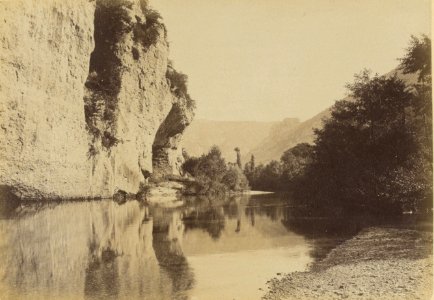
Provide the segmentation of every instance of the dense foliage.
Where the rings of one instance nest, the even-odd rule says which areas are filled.
[[[306,165],[310,163],[312,159],[312,146],[306,143],[301,143],[292,148],[285,151],[281,157],[280,161],[272,161],[265,165],[262,164],[255,166],[254,156],[252,155],[250,162],[246,163],[244,171],[253,190],[258,190],[274,191],[278,190],[282,191],[291,190],[294,188],[297,181],[304,173]]]
[[[316,138],[313,146],[299,145],[285,152],[280,162],[272,162],[265,166],[252,167],[251,164],[246,165],[245,171],[253,188],[268,189],[288,189],[294,191],[297,199],[316,208],[324,208],[336,211],[366,211],[398,213],[404,210],[420,211],[432,208],[432,112],[430,44],[430,40],[425,37],[418,39],[413,37],[406,55],[401,61],[400,67],[404,73],[418,73],[419,78],[416,84],[408,86],[396,76],[372,76],[367,70],[356,76],[354,82],[348,85],[349,99],[336,102],[331,111],[331,117],[324,121],[323,128],[315,131]]]
[[[188,89],[187,85],[188,81],[188,76],[178,71],[173,67],[173,62],[169,61],[166,73],[166,77],[170,86],[171,92],[178,97],[186,99],[187,107],[191,108],[195,108],[195,102],[188,93]]]
[[[133,28],[133,38],[135,42],[140,42],[145,50],[149,49],[151,45],[155,45],[160,37],[161,33],[164,33],[165,38],[167,35],[167,31],[165,26],[162,22],[162,18],[158,11],[148,8],[144,10],[145,18],[147,19],[143,23],[138,16],[137,18],[136,16],[137,22]]]
[[[195,178],[195,184],[191,187],[192,193],[203,194],[220,194],[232,191],[240,191],[248,189],[248,182],[241,169],[235,165],[228,165],[222,157],[220,149],[216,146],[213,146],[208,153],[198,157],[187,157],[183,165],[183,171],[187,173]]]

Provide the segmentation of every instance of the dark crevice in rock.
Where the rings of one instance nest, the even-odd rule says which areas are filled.
[[[132,31],[131,19],[127,11],[132,8],[131,3],[124,0],[97,0],[94,19],[94,30],[95,48],[91,55],[89,70],[89,74],[85,85],[87,92],[84,98],[85,105],[85,116],[87,128],[95,139],[101,138],[103,146],[109,148],[117,144],[116,131],[115,125],[118,96],[121,86],[122,63],[118,55],[119,45],[125,35]]]

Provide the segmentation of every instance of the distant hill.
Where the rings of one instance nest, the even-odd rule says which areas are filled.
[[[331,109],[330,107],[311,118],[294,126],[285,120],[274,125],[268,136],[266,137],[247,154],[249,158],[251,154],[255,155],[255,159],[257,163],[266,163],[272,160],[279,160],[284,151],[295,146],[299,143],[313,143],[314,139],[313,128],[322,128],[322,120],[329,117]],[[386,76],[392,76],[396,73],[399,78],[408,84],[413,84],[417,82],[417,74],[403,74],[402,71],[396,69],[386,74]]]
[[[273,126],[273,130],[270,131],[270,134],[254,147],[247,155],[249,157],[253,154],[257,163],[266,163],[272,160],[279,160],[284,151],[300,143],[306,142],[307,143],[312,143],[314,139],[313,128],[320,128],[322,124],[322,120],[330,116],[330,109],[326,109],[310,119],[300,123],[295,126],[291,124],[287,124],[286,120],[280,122]]]
[[[243,160],[243,165],[246,160],[245,154],[252,150],[260,142],[269,135],[271,127],[278,122],[232,121],[215,121],[199,119],[193,121],[191,125],[187,128],[183,136],[182,146],[190,155],[197,156],[207,152],[211,146],[216,145],[221,149],[223,157],[228,161],[235,162],[236,156],[233,148],[240,147]],[[294,119],[293,123],[298,125],[299,121]]]

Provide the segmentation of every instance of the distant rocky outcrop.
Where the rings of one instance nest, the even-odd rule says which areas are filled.
[[[2,71],[0,77],[0,190],[9,192],[22,199],[84,198],[108,197],[119,191],[135,194],[149,173],[159,177],[168,174],[177,174],[181,160],[179,145],[183,131],[190,123],[194,114],[194,106],[189,96],[178,92],[168,78],[168,59],[169,49],[166,37],[167,33],[158,13],[150,9],[145,0],[49,0],[39,1],[17,0],[0,2],[0,62]]]

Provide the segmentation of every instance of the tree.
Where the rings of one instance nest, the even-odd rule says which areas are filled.
[[[208,153],[203,155],[199,158],[195,157],[189,157],[184,163],[182,167],[184,172],[187,172],[195,178],[195,193],[204,194],[219,194],[224,193],[229,190],[236,191],[244,190],[249,188],[248,183],[241,169],[237,167],[228,167],[222,155],[220,149],[216,146],[212,146]]]
[[[424,81],[427,77],[431,77],[431,41],[428,36],[422,34],[422,38],[418,38],[414,36],[411,36],[410,44],[404,57],[400,59],[401,62],[400,67],[404,72],[405,74],[412,73],[419,73],[419,81]]]
[[[410,121],[412,124],[417,142],[418,150],[413,159],[412,166],[418,170],[417,175],[411,178],[413,183],[414,191],[418,186],[418,195],[419,199],[427,199],[420,205],[415,205],[430,209],[428,208],[432,207],[432,193],[433,167],[432,163],[433,159],[432,138],[433,134],[432,129],[432,85],[431,62],[431,41],[426,35],[422,35],[420,39],[412,35],[406,55],[401,60],[400,68],[405,74],[412,73],[419,73],[418,82],[413,85],[413,96],[411,110],[412,115]],[[407,175],[412,173],[407,171],[403,173]]]
[[[259,183],[258,185],[261,189],[274,191],[280,189],[280,185],[281,169],[280,163],[274,160],[270,162],[270,163],[263,167],[263,168],[259,173],[258,179]]]
[[[251,155],[250,164],[250,170],[253,171],[255,167],[255,158],[253,154]]]
[[[229,167],[222,179],[222,183],[226,185],[230,190],[235,191],[241,191],[249,188],[248,180],[247,179],[240,168],[236,167]]]
[[[348,208],[368,209],[378,211],[398,211],[402,205],[404,190],[400,189],[395,185],[394,189],[389,188],[399,172],[397,171],[406,167],[406,163],[412,156],[417,148],[407,109],[411,106],[413,95],[404,83],[395,76],[389,77],[375,75],[371,77],[369,72],[365,71],[355,77],[354,83],[347,85],[352,101],[339,101],[333,106],[330,118],[325,121],[323,128],[315,132],[316,138],[313,150],[315,154],[313,163],[309,167],[308,176],[304,182],[308,187],[308,192],[316,194],[317,201],[323,201],[323,205],[331,205]]]
[[[249,162],[245,164],[244,171],[244,173],[248,180],[250,184],[252,184],[254,180],[253,175],[254,175],[255,167],[255,159],[253,153]]]
[[[285,151],[281,157],[281,168],[282,172],[281,179],[282,189],[289,189],[293,188],[295,182],[299,177],[303,176],[306,166],[309,165],[312,159],[313,151],[313,147],[306,143],[300,143],[294,147],[289,149]]]
[[[431,64],[431,40],[424,34],[419,40],[416,36],[412,36],[406,55],[401,60],[400,68],[405,74],[412,73],[419,73],[418,82],[413,85],[414,90],[413,107],[414,113],[413,120],[418,132],[420,133],[419,137],[422,146],[432,145],[432,87]]]

